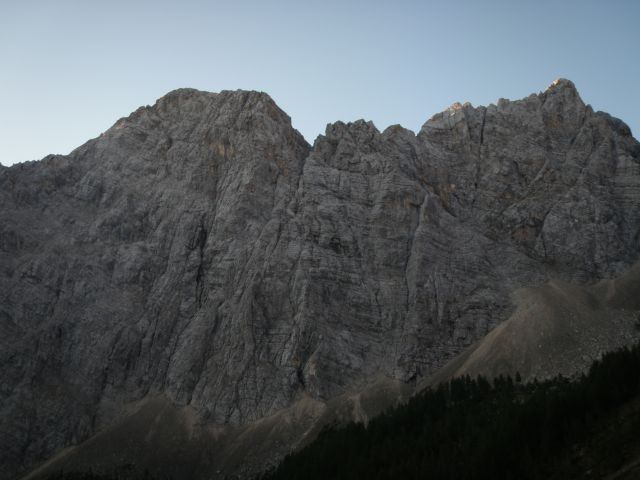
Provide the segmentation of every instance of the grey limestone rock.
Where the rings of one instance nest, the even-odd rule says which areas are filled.
[[[456,104],[427,121],[417,134],[395,125],[380,133],[371,122],[333,123],[310,147],[265,93],[239,91],[214,93],[180,89],[116,122],[111,129],[65,156],[54,156],[0,170],[0,478],[12,478],[66,446],[79,443],[115,420],[125,405],[160,393],[178,406],[191,408],[204,424],[241,427],[289,407],[302,395],[322,402],[362,387],[380,376],[411,383],[427,376],[512,314],[511,291],[540,284],[552,278],[581,283],[610,277],[628,268],[638,258],[640,223],[640,146],[622,122],[583,104],[572,82],[561,79],[539,94],[482,108]]]

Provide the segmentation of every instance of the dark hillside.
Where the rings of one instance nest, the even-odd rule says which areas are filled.
[[[637,478],[640,454],[640,361],[640,346],[608,354],[593,364],[588,374],[573,383],[563,378],[523,385],[516,379],[500,377],[492,385],[482,377],[472,381],[469,377],[459,378],[426,391],[403,406],[398,407],[371,421],[368,425],[351,424],[343,428],[325,430],[316,441],[300,452],[286,458],[276,470],[263,476],[263,480],[288,479],[387,479],[410,478],[459,479],[535,479],[602,478],[608,474],[616,474],[610,478]]]

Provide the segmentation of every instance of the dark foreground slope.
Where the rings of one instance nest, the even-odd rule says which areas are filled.
[[[70,154],[0,169],[0,478],[14,478],[47,460],[50,467],[63,457],[71,464],[115,466],[137,450],[122,442],[120,451],[100,448],[100,441],[133,424],[141,458],[167,451],[167,437],[191,441],[175,477],[202,478],[255,472],[313,437],[322,422],[335,417],[365,419],[390,404],[513,313],[512,292],[553,279],[578,285],[616,276],[634,265],[640,250],[640,147],[625,124],[584,104],[571,81],[562,80],[522,100],[481,107],[457,104],[426,122],[417,134],[397,126],[379,132],[370,122],[333,123],[311,148],[267,94],[236,91],[216,94],[180,89],[118,121],[111,129]],[[157,429],[157,419],[172,418],[174,428]],[[374,384],[374,393],[360,394]]]
[[[408,403],[373,419],[368,425],[352,424],[342,428],[325,430],[314,442],[298,453],[286,458],[276,470],[263,476],[263,480],[306,479],[411,479],[415,478],[454,479],[557,479],[608,478],[627,479],[638,478],[640,471],[640,346],[606,355],[592,365],[587,375],[574,382],[559,378],[540,383],[520,384],[520,377],[498,377],[492,385],[483,377],[462,377],[423,392]]]

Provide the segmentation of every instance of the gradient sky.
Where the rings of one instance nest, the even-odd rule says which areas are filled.
[[[44,157],[47,153],[66,153],[109,128],[119,118],[178,87],[190,87],[212,91],[243,88],[266,91],[292,118],[293,124],[311,143],[330,121],[372,120],[380,130],[396,122],[415,131],[430,117],[456,101],[487,105],[501,97],[515,99],[543,90],[557,77],[573,79],[584,101],[626,121],[637,138],[640,130],[640,0],[474,1],[320,1],[136,1],[54,1],[0,0],[0,162],[5,165]]]

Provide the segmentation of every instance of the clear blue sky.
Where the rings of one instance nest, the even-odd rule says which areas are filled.
[[[42,157],[49,153],[66,153],[110,127],[120,117],[180,86],[215,91],[240,88],[267,91],[291,117],[294,125],[311,143],[330,121],[372,120],[380,130],[396,122],[415,131],[431,116],[456,101],[487,105],[502,97],[516,99],[542,90],[557,77],[573,79],[585,101],[626,121],[637,138],[640,126],[640,0],[472,1],[301,1],[119,1],[64,1],[0,0],[0,162],[5,165]]]

